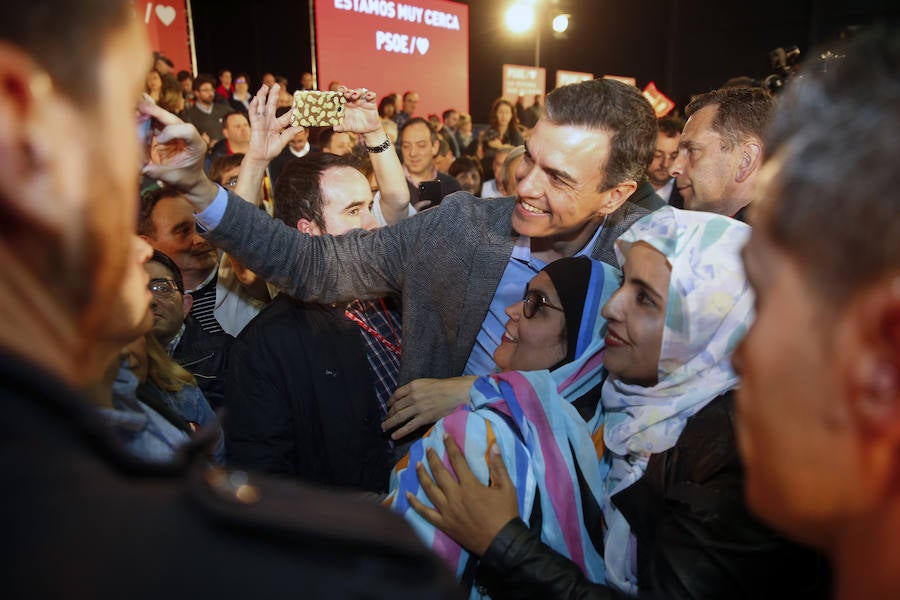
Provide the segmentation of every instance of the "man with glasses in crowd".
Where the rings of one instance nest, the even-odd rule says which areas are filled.
[[[150,278],[150,290],[153,296],[150,306],[154,319],[153,332],[155,337],[175,360],[195,377],[197,384],[212,407],[217,410],[223,406],[225,395],[225,378],[227,370],[227,361],[233,338],[225,333],[208,333],[189,315],[193,302],[191,294],[185,293],[180,270],[173,260],[158,250],[154,250],[151,258],[144,266]]]

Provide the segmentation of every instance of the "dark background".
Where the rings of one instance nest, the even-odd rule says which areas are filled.
[[[641,88],[651,80],[681,107],[694,94],[716,88],[731,76],[746,75],[761,79],[770,73],[768,52],[776,47],[799,46],[803,56],[813,47],[832,43],[845,27],[876,22],[900,23],[900,2],[883,0],[760,0],[753,2],[726,0],[560,0],[554,6],[573,14],[567,39],[554,39],[548,22],[541,37],[541,66],[547,69],[547,84],[552,89],[557,69],[636,77]],[[198,71],[214,73],[221,68],[248,72],[255,88],[266,70],[288,77],[291,87],[298,86],[300,74],[311,67],[309,3],[303,0],[261,0],[236,6],[215,0],[192,0]],[[511,2],[498,0],[468,0],[470,36],[470,109],[475,121],[485,122],[491,102],[501,94],[501,65],[505,63],[534,65],[534,33],[516,38],[506,31],[502,16]],[[366,81],[347,83],[363,87]],[[359,60],[371,60],[363,52]]]

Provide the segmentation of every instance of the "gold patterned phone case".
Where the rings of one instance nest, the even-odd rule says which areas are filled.
[[[308,127],[317,126],[333,126],[342,124],[344,117],[344,107],[346,100],[342,93],[327,91],[295,91],[293,98],[291,125]]]

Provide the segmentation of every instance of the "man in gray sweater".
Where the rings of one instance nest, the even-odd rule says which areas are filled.
[[[177,132],[185,149],[167,164],[148,166],[147,173],[181,188],[192,203],[209,240],[294,297],[319,302],[397,295],[402,296],[404,344],[399,384],[423,377],[439,378],[490,373],[495,367],[491,356],[504,331],[505,307],[519,299],[527,281],[546,264],[561,257],[583,254],[615,265],[613,241],[646,211],[634,203],[654,191],[643,177],[655,149],[657,126],[652,108],[635,88],[610,80],[597,80],[561,87],[547,97],[545,113],[526,142],[526,156],[517,169],[517,197],[484,202],[463,191],[450,195],[437,208],[378,231],[353,231],[341,236],[309,236],[267,217],[251,205],[204,178],[198,168],[200,159],[192,156],[198,140],[171,117],[171,133]],[[336,128],[361,134],[372,157],[391,148],[375,114],[374,93],[348,89],[345,122]],[[281,136],[287,123],[274,118],[274,87],[265,106],[255,108],[271,121],[259,135]]]

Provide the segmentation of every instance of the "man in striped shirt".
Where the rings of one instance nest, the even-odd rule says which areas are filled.
[[[224,280],[219,275],[219,252],[197,233],[191,205],[179,192],[171,188],[157,188],[144,193],[142,197],[138,229],[138,234],[154,248],[172,258],[181,271],[184,282],[185,292],[193,297],[193,304],[189,313],[206,333],[215,334],[224,332],[234,336],[257,314],[268,298],[258,298],[235,278]]]

